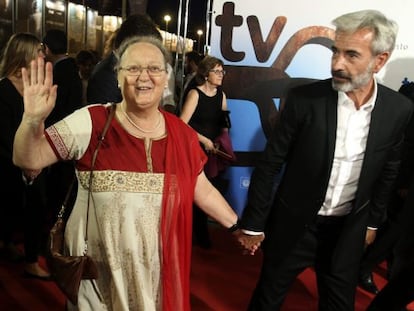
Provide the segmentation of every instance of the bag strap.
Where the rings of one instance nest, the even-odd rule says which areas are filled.
[[[97,145],[92,156],[91,162],[91,166],[89,176],[88,194],[87,207],[86,221],[85,234],[85,244],[84,255],[86,255],[88,246],[87,247],[88,235],[88,231],[89,213],[91,194],[92,185],[93,173],[98,152],[105,138],[106,133],[110,126],[110,124],[114,116],[116,108],[116,104],[112,103],[111,104],[109,114],[105,123],[104,127],[100,136],[99,136]]]
[[[61,208],[58,213],[57,218],[63,218],[64,213],[68,204],[71,193],[74,185],[76,181],[76,174],[74,174],[74,175],[68,189],[64,200]]]
[[[99,148],[103,141],[110,124],[115,112],[115,108],[114,105],[116,104],[111,103],[110,111],[102,132],[98,140],[98,144],[94,152],[92,159],[91,170],[91,174],[95,163],[97,155],[98,148]],[[63,218],[64,213],[68,204],[71,193],[76,180],[76,175],[75,175],[72,180],[67,191],[66,195],[61,208],[58,213],[57,217],[59,218]],[[91,178],[92,176],[90,174],[89,183],[89,188],[91,184]],[[88,204],[89,206],[89,201]]]

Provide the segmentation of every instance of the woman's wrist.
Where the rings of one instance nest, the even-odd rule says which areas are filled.
[[[230,227],[226,229],[230,232],[231,233],[232,233],[236,231],[240,228],[239,225],[239,220],[237,220],[237,222]]]

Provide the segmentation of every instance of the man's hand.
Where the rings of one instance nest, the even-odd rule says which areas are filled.
[[[369,229],[368,228],[366,232],[365,243],[365,247],[366,247],[373,243],[376,237],[376,235],[377,231],[375,230]]]
[[[236,237],[237,241],[243,246],[245,250],[249,252],[250,255],[254,255],[255,253],[259,248],[261,243],[264,239],[264,237],[265,237],[263,233],[259,235],[250,235],[243,233],[243,231],[239,229],[233,233]]]

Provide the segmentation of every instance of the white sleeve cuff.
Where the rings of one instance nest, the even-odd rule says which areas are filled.
[[[264,232],[260,232],[248,230],[242,229],[242,231],[244,234],[251,235],[262,235],[263,233]]]

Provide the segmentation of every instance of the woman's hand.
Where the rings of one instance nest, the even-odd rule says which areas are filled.
[[[205,137],[205,139],[203,141],[204,148],[208,153],[213,152],[213,154],[215,150],[215,146],[213,142],[209,139]]]
[[[57,91],[57,86],[53,84],[52,64],[49,62],[45,64],[43,57],[38,57],[37,60],[33,60],[30,65],[30,70],[22,67],[22,73],[24,92],[24,117],[25,121],[37,126],[44,121],[54,108]]]

